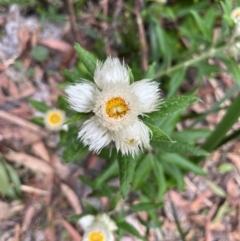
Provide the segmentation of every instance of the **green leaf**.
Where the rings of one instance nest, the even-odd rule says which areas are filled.
[[[154,143],[153,146],[157,147],[155,148],[157,149],[168,152],[173,153],[173,152],[176,153],[187,154],[195,156],[205,156],[209,154],[208,152],[204,150],[191,145],[187,143],[181,142],[177,142],[173,143],[161,141],[161,142]]]
[[[41,112],[45,113],[49,110],[53,108],[39,101],[37,101],[33,99],[28,99],[28,101],[33,107]]]
[[[131,68],[128,66],[127,65],[128,72],[130,79],[130,83],[133,83],[134,82],[134,78]]]
[[[149,123],[144,122],[150,129],[152,132],[152,139],[150,140],[155,141],[165,141],[174,143],[174,141],[172,141],[170,137],[159,128]]]
[[[120,180],[120,186],[122,197],[125,199],[128,192],[130,188],[130,183],[132,182],[134,175],[135,170],[137,163],[138,158],[133,158],[129,156],[125,156],[123,157],[118,159],[119,168]]]
[[[202,146],[202,148],[208,151],[211,151],[215,149],[218,145],[225,137],[227,132],[231,129],[234,123],[237,122],[238,119],[240,115],[240,107],[239,109],[240,103],[240,95],[238,95],[230,106],[229,106],[225,115],[220,122],[215,128],[206,141]]]
[[[92,77],[94,74],[94,72],[96,68],[97,61],[96,57],[89,52],[83,48],[78,44],[74,44],[76,45],[74,46],[76,50],[78,55],[86,68]]]
[[[43,117],[33,117],[30,121],[33,123],[41,126],[44,125],[44,121]]]
[[[9,179],[7,171],[4,164],[2,160],[0,158],[0,191],[3,195],[7,193],[8,192],[9,184]]]
[[[104,169],[102,173],[95,179],[95,186],[96,190],[98,188],[111,177],[117,175],[119,171],[118,169],[118,165],[116,160],[112,160],[112,162],[105,168]]]
[[[184,188],[185,182],[184,184],[184,179],[182,171],[174,164],[172,164],[162,161],[161,163],[163,167],[165,172],[171,177],[175,179],[177,187],[179,190],[183,190]]]
[[[148,68],[147,72],[145,74],[145,78],[153,78],[155,74],[156,64],[156,62],[153,62]]]
[[[137,237],[142,240],[145,240],[143,236],[142,238],[142,236],[138,231],[137,229],[127,222],[125,221],[120,221],[122,222],[117,222],[117,224],[118,228],[122,229],[128,233],[129,233]]]
[[[180,167],[184,169],[184,170],[191,171],[197,174],[201,175],[205,175],[206,173],[198,166],[193,163],[189,160],[177,154],[167,153],[161,155],[161,160],[162,160],[169,163]]]
[[[169,82],[169,88],[168,97],[170,97],[174,95],[177,91],[181,85],[185,78],[186,73],[186,69],[184,68],[183,68],[178,71],[176,71],[170,75],[171,78]]]
[[[240,69],[237,62],[232,58],[228,58],[228,61],[225,61],[225,63],[227,66],[227,72],[230,73],[237,83],[240,85]]]
[[[148,211],[151,209],[156,209],[162,206],[162,204],[160,203],[147,202],[143,202],[135,205],[132,205],[130,208],[133,212]]]
[[[233,164],[229,163],[225,163],[221,164],[218,168],[219,173],[223,174],[226,173],[233,171],[235,168]]]
[[[80,143],[77,149],[77,150],[72,151],[72,153],[71,154],[67,156],[66,161],[67,162],[72,162],[78,160],[80,160],[88,154],[89,152],[88,148],[83,146],[82,143]]]
[[[33,57],[36,61],[42,62],[44,61],[48,58],[49,54],[49,50],[45,47],[41,46],[35,46],[37,47],[33,48],[30,54],[32,58]]]
[[[148,117],[152,120],[158,120],[166,117],[176,112],[184,109],[191,104],[196,102],[200,100],[197,97],[193,96],[179,96],[177,97],[171,97],[164,99],[158,111],[148,114]]]
[[[191,11],[191,13],[193,16],[200,30],[203,35],[207,40],[211,41],[212,36],[211,35],[211,31],[208,26],[198,14],[196,11]]]
[[[64,124],[71,124],[84,119],[90,114],[88,113],[78,113],[68,119]]]
[[[65,78],[72,83],[74,83],[80,79],[81,77],[80,78],[79,74],[75,73],[77,72],[73,70],[71,71],[70,71],[66,69],[65,69],[61,71]]]
[[[158,188],[158,192],[157,196],[159,201],[162,201],[163,196],[166,190],[166,181],[164,173],[164,170],[162,165],[159,161],[155,159],[155,160],[156,161],[152,162],[153,166],[153,168],[152,168],[156,179]]]
[[[212,182],[207,180],[206,182],[209,188],[217,195],[221,197],[226,197],[226,192],[219,186]]]
[[[211,132],[211,130],[207,129],[188,129],[181,131],[177,131],[172,134],[172,137],[176,140],[182,142],[186,141],[187,140],[189,144],[193,144],[197,141],[201,139],[206,138]]]
[[[7,163],[5,163],[6,168],[8,172],[10,180],[14,186],[14,187],[18,194],[22,193],[21,192],[20,186],[21,184],[19,177],[16,171]]]
[[[138,189],[143,185],[145,185],[145,183],[148,177],[152,167],[151,164],[150,155],[144,155],[144,157],[139,163],[136,169],[133,181],[133,189]]]

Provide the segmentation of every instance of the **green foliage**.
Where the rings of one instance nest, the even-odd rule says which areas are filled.
[[[47,59],[49,55],[49,51],[46,47],[40,46],[36,46],[36,47],[32,49],[31,53],[30,53],[32,58],[39,62],[43,62]]]
[[[200,156],[205,156],[209,154],[209,153],[202,149],[196,147],[184,142],[176,142],[172,144],[168,142],[162,141],[160,141],[153,144],[153,145],[156,149],[160,149],[160,150],[172,153],[179,153],[185,155]]]
[[[138,31],[137,26],[132,20],[136,5],[127,0],[123,13],[116,16],[110,11],[106,20],[101,12],[96,17],[97,21],[105,21],[109,23],[117,23],[108,39],[102,37],[103,32],[96,28],[88,26],[81,29],[91,41],[92,54],[77,43],[75,47],[79,59],[71,70],[61,70],[66,81],[58,86],[63,90],[69,84],[79,83],[83,80],[93,81],[98,59],[106,59],[104,50],[108,48],[126,62],[131,85],[134,81],[149,78],[160,82],[162,100],[158,110],[138,118],[151,130],[151,147],[136,156],[127,155],[123,156],[117,152],[113,141],[96,155],[106,160],[106,164],[97,176],[93,178],[84,176],[79,177],[83,183],[91,187],[93,197],[100,197],[105,196],[109,198],[109,207],[107,211],[111,212],[118,226],[119,240],[124,233],[129,233],[143,240],[147,240],[131,225],[124,220],[128,214],[144,211],[148,214],[148,220],[142,220],[136,216],[147,229],[161,227],[157,211],[162,206],[164,194],[171,188],[184,189],[184,176],[188,171],[198,175],[206,175],[199,163],[209,154],[225,143],[239,137],[240,129],[229,132],[240,116],[240,98],[239,94],[240,72],[238,61],[240,57],[240,53],[231,51],[239,41],[239,36],[236,37],[235,24],[230,15],[234,7],[233,1],[170,1],[166,6],[158,1],[147,1],[141,12],[148,48],[148,70],[143,74],[140,68],[143,59],[141,54],[143,49],[141,39],[136,37]],[[59,97],[58,106],[66,112],[69,118],[66,122],[69,128],[67,132],[59,131],[60,139],[59,145],[62,149],[62,159],[66,162],[74,162],[78,165],[83,165],[82,159],[89,154],[88,146],[84,146],[78,138],[78,133],[84,121],[91,117],[95,113],[76,113],[70,109],[65,97]],[[207,79],[214,78],[218,81],[221,72],[231,75],[236,83],[230,90],[226,89],[224,96],[205,111],[199,114],[187,108],[191,105],[201,100],[195,96],[202,85],[203,76]],[[0,165],[0,190],[2,194],[7,196],[11,193],[20,194],[20,183],[17,174],[10,165],[1,160]],[[28,5],[37,4],[36,12],[40,15],[42,20],[65,21],[62,13],[56,6],[49,4],[44,9],[42,3],[31,0]],[[212,132],[202,123],[210,115],[226,108],[226,114]],[[31,56],[42,65],[49,57],[49,50],[42,46],[38,46],[31,50]],[[51,108],[44,103],[29,99],[29,103],[36,109],[44,113]],[[97,214],[100,210],[83,200],[84,215],[89,214]],[[226,193],[217,185],[208,180],[207,185],[216,194],[221,197],[225,197]],[[171,203],[175,221],[182,240],[186,239],[172,203]],[[233,170],[233,165],[224,162],[217,170],[221,173],[226,173]],[[77,16],[80,17],[87,0],[75,2]],[[30,121],[43,126],[43,117],[35,117]],[[119,187],[109,185],[112,178],[119,178],[120,183]],[[22,62],[15,62],[15,69],[22,69]],[[230,106],[222,106],[227,99]],[[122,203],[124,208],[115,210]],[[135,196],[140,203],[134,204]],[[22,0],[22,5],[26,6],[27,2]],[[75,216],[72,220],[77,220],[80,216]],[[10,0],[11,4],[20,1]],[[135,195],[128,195],[130,191]]]
[[[119,168],[120,182],[120,187],[123,198],[126,198],[126,196],[130,188],[130,184],[132,181],[137,163],[138,159],[137,158],[133,158],[129,156],[125,156],[123,157],[118,159]]]
[[[45,113],[46,112],[51,109],[53,109],[49,106],[48,106],[42,102],[34,100],[35,99],[28,99],[28,101],[33,107],[41,112]]]
[[[91,76],[95,75],[94,74],[94,72],[96,68],[97,60],[94,55],[93,55],[89,52],[83,48],[78,44],[75,44],[75,48],[79,57],[85,66]]]
[[[121,222],[117,222],[117,226],[121,229],[133,235],[142,240],[146,240],[138,231],[136,228],[129,223],[125,221],[119,221]]]
[[[237,98],[236,98],[228,109],[227,112],[215,129],[211,134],[203,145],[202,148],[208,151],[212,151],[224,138],[226,134],[230,129],[233,125],[238,119],[240,115],[240,107],[239,109],[240,103],[240,95],[238,95]]]
[[[150,140],[155,141],[163,141],[172,142],[173,144],[174,140],[173,142],[170,137],[159,128],[149,123],[144,122],[146,123],[145,124],[149,127],[152,132],[152,139]]]
[[[177,97],[170,97],[163,100],[161,105],[158,111],[153,112],[149,114],[148,115],[149,119],[154,121],[163,118],[167,117],[171,115],[176,112],[186,108],[191,104],[196,102],[200,100],[197,97],[193,96],[179,96]]]
[[[90,114],[82,113],[78,113],[76,114],[70,118],[64,123],[66,124],[71,124],[84,119]]]
[[[18,175],[14,168],[5,161],[1,155],[0,156],[0,194],[1,194],[8,197],[13,198],[15,199],[20,197],[21,192],[20,187],[21,183]]]

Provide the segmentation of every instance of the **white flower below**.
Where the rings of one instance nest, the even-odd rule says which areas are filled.
[[[240,7],[239,7],[235,9],[231,12],[231,17],[235,23],[235,24],[239,24],[240,22]]]
[[[149,147],[151,131],[145,124],[138,119],[138,116],[143,116],[158,109],[160,102],[160,90],[157,82],[147,79],[136,81],[131,85],[128,71],[125,65],[120,63],[119,59],[108,57],[104,63],[98,63],[94,75],[95,84],[87,81],[68,86],[65,91],[71,108],[78,112],[93,112],[94,116],[84,122],[77,136],[83,141],[84,145],[88,145],[90,150],[98,152],[113,141],[115,143],[117,150],[125,154],[137,155],[141,151]]]
[[[91,215],[87,215],[79,219],[78,223],[79,223],[84,231],[84,235],[83,236],[82,241],[114,241],[114,236],[113,232],[117,230],[117,227],[114,221],[110,219],[109,215],[104,214],[100,214],[96,216]]]
[[[58,109],[52,109],[48,111],[47,111],[44,116],[44,123],[47,129],[55,131],[58,131],[62,129],[65,130],[67,130],[67,125],[63,125],[66,120],[66,117],[65,112]]]

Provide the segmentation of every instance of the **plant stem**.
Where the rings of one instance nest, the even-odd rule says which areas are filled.
[[[162,76],[171,74],[173,72],[182,68],[185,68],[194,64],[200,61],[209,57],[212,57],[218,53],[221,52],[229,47],[229,45],[228,45],[226,46],[225,46],[217,48],[212,48],[208,51],[204,52],[200,55],[190,60],[188,60],[184,62],[180,63],[165,70],[163,70],[155,74],[154,78],[162,77]]]

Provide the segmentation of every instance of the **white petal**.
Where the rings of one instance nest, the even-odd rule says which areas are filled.
[[[97,116],[100,123],[111,131],[117,131],[126,127],[130,125],[136,120],[138,115],[142,113],[141,110],[141,104],[138,100],[138,98],[133,92],[132,94],[132,89],[130,85],[125,83],[118,83],[114,84],[109,84],[103,91],[96,94],[96,98],[95,105],[93,111],[96,115]],[[124,115],[120,118],[114,118],[110,117],[106,111],[106,104],[108,100],[115,98],[115,97],[119,97],[124,100],[129,109],[129,111]]]
[[[137,97],[139,98],[139,102],[141,103],[141,112],[144,113],[149,113],[158,109],[160,102],[160,93],[159,84],[156,82],[152,81],[149,79],[143,79],[132,84],[132,90]]]
[[[231,17],[236,24],[239,24],[240,22],[240,8],[239,7],[235,9],[231,12]]]
[[[125,65],[120,62],[118,58],[114,58],[108,57],[104,63],[98,63],[96,69],[94,73],[94,80],[100,89],[102,89],[108,85],[110,83],[115,83],[119,82],[124,83],[129,83],[129,74],[127,69]]]
[[[50,130],[54,131],[58,131],[62,128],[64,123],[66,120],[66,115],[64,111],[57,109],[51,109],[47,111],[44,116],[44,123],[47,129],[48,128]],[[59,121],[57,123],[53,123],[51,120],[51,116],[53,115],[55,114],[59,117]]]
[[[107,214],[103,213],[104,214],[100,214],[96,217],[96,221],[97,219],[98,221],[103,223],[107,226],[110,231],[116,231],[118,228],[115,223]]]
[[[90,236],[93,232],[97,232],[102,234],[104,236],[104,240],[109,241],[114,241],[114,237],[112,232],[110,231],[106,225],[98,221],[94,221],[92,225],[85,231],[82,241],[88,241],[90,240]]]
[[[91,215],[87,215],[82,217],[78,220],[78,224],[80,224],[83,230],[85,230],[90,227],[93,223],[95,219],[95,216]]]
[[[89,150],[93,151],[97,153],[104,147],[110,143],[112,139],[110,131],[106,128],[101,125],[95,116],[92,117],[84,122],[83,125],[78,134],[78,138],[82,138],[81,139],[84,144],[89,146]]]
[[[116,147],[119,152],[119,150],[124,154],[131,154],[133,157],[143,150],[143,149],[150,148],[150,135],[151,131],[150,130],[142,121],[138,120],[136,120],[133,125],[130,126],[120,131],[116,132],[113,139],[115,142]]]
[[[67,93],[67,98],[71,108],[72,109],[78,112],[88,112],[92,111],[94,104],[94,97],[97,91],[96,87],[92,83],[88,82],[84,81],[86,82],[76,83],[78,84],[68,86],[65,90],[66,95]]]

